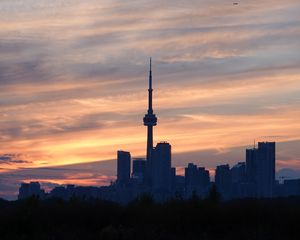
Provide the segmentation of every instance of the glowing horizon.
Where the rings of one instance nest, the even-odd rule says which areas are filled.
[[[277,169],[289,168],[300,171],[300,154],[298,145],[300,141],[300,45],[299,41],[300,33],[299,1],[264,0],[259,2],[245,1],[237,6],[228,1],[152,1],[88,0],[83,2],[76,0],[62,0],[20,1],[13,0],[0,2],[0,117],[0,178],[9,179],[10,185],[0,180],[0,192],[8,192],[12,185],[30,179],[49,180],[48,175],[38,177],[35,171],[30,178],[30,170],[92,163],[116,158],[116,151],[120,149],[130,151],[133,157],[146,156],[146,130],[142,120],[147,108],[148,59],[152,55],[153,65],[153,106],[159,122],[154,131],[154,143],[165,140],[171,144],[175,160],[174,165],[184,167],[188,162],[199,161],[211,170],[216,162],[200,152],[212,152],[223,156],[223,163],[232,163],[244,160],[244,155],[240,151],[231,158],[225,154],[233,149],[251,147],[254,140],[275,140],[284,146],[278,149]],[[113,169],[108,168],[96,176],[71,179],[82,184],[97,183],[96,178],[113,176]],[[50,180],[55,183],[70,183],[69,178],[62,177]],[[17,174],[24,169],[29,174],[25,177]],[[263,136],[281,136],[275,139],[261,138]],[[16,175],[14,179],[9,178],[9,174]]]

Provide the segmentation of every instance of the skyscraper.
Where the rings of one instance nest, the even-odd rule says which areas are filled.
[[[246,166],[245,162],[238,162],[237,164],[233,166],[230,170],[231,171],[231,175],[232,183],[238,183],[245,182],[246,178],[246,171],[245,173]]]
[[[246,174],[247,182],[253,184],[257,182],[257,165],[258,153],[258,149],[254,148],[248,149],[246,149]]]
[[[151,184],[152,161],[153,139],[153,126],[156,126],[157,122],[157,118],[153,112],[152,103],[152,91],[153,93],[152,84],[152,66],[151,57],[150,60],[150,64],[149,79],[148,98],[148,110],[143,119],[144,125],[147,126],[147,148],[146,152],[147,170],[147,177],[146,175],[147,180],[146,181]]]
[[[258,197],[273,197],[273,191],[275,180],[275,142],[259,142],[258,145],[259,157],[257,170],[258,168],[258,184],[257,188],[258,192]]]
[[[45,193],[43,189],[42,190],[39,182],[31,182],[29,183],[22,183],[20,189],[19,187],[19,192],[18,199],[23,199],[34,196],[36,197],[43,198],[45,197]]]
[[[231,190],[232,198],[241,198],[248,195],[248,191],[247,191],[249,186],[250,185],[246,184],[246,166],[245,162],[239,162],[230,169],[231,174],[232,192]]]
[[[221,195],[222,199],[226,200],[230,198],[231,188],[231,176],[230,169],[228,164],[224,165],[221,165],[216,167],[215,176],[215,183],[218,191]]]
[[[198,166],[192,163],[189,163],[187,168],[185,168],[185,193],[187,197],[191,197],[190,196],[195,193],[202,198],[207,192],[209,188],[210,184],[210,180],[209,171],[207,170],[203,167],[196,167]]]
[[[275,179],[275,142],[258,142],[258,148],[250,149],[246,149],[246,170],[247,180],[250,185],[252,189],[250,192],[254,192],[252,196],[259,197],[273,197],[273,191]]]
[[[194,163],[189,163],[187,167],[185,169],[185,190],[187,195],[190,196],[193,192],[197,190],[199,184],[198,177],[197,165],[193,164]]]
[[[143,182],[145,176],[146,170],[146,163],[145,159],[141,158],[137,158],[139,159],[134,159],[132,163],[132,177],[138,181],[139,182]]]
[[[170,192],[171,188],[171,146],[169,143],[165,142],[159,142],[153,151],[152,166],[151,180],[152,178],[152,189],[155,191],[163,191],[167,193]]]
[[[119,186],[123,185],[123,186],[129,183],[130,177],[131,158],[131,156],[129,152],[122,151],[118,151],[117,154],[117,182]]]

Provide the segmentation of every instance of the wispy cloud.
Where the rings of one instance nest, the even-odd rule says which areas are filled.
[[[120,148],[127,149],[137,156],[145,155],[145,130],[142,124],[142,117],[146,107],[148,58],[153,55],[154,97],[155,111],[160,119],[155,131],[155,140],[169,140],[173,147],[173,152],[178,154],[199,151],[219,152],[224,157],[228,149],[246,145],[259,136],[266,135],[289,136],[279,142],[299,140],[300,92],[300,46],[299,41],[300,33],[299,0],[282,0],[244,1],[237,6],[226,0],[200,1],[191,0],[183,1],[156,0],[152,1],[91,0],[19,1],[13,0],[0,2],[0,153],[3,159],[0,163],[1,171],[7,171],[21,167],[36,168],[47,167],[115,158],[115,151]],[[297,166],[298,153],[291,150],[298,147],[290,145],[286,160],[281,152],[278,167]],[[22,156],[8,160],[7,153],[18,153]],[[207,165],[214,161],[204,158]],[[198,160],[195,154],[190,160]],[[99,174],[92,179],[100,178]],[[19,160],[27,162],[12,162]]]
[[[6,164],[17,164],[30,163],[29,161],[25,160],[21,160],[20,157],[23,157],[19,155],[21,154],[4,154],[0,156],[0,163],[3,164],[3,163]]]

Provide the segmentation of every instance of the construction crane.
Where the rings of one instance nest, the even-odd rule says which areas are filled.
[[[256,146],[256,142],[260,140],[258,139],[270,139],[275,140],[273,139],[278,139],[286,137],[287,136],[262,136],[258,137],[254,139],[254,150]]]
[[[277,136],[273,135],[275,136],[261,136],[256,139],[256,140],[263,139],[268,139],[274,141],[272,140],[283,138],[286,136]]]
[[[282,138],[285,136],[261,136],[258,138],[273,138],[271,139],[278,138],[276,139],[281,138]]]

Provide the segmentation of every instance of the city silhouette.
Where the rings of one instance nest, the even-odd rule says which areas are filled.
[[[275,179],[276,159],[276,142],[259,142],[249,149],[245,149],[245,161],[236,163],[232,168],[227,164],[216,166],[214,182],[208,170],[193,163],[188,163],[184,170],[184,176],[176,174],[176,168],[172,166],[172,152],[171,144],[165,141],[158,142],[154,148],[154,128],[157,124],[157,118],[154,113],[152,101],[153,95],[151,58],[150,63],[148,95],[148,109],[143,119],[143,123],[147,128],[145,158],[132,158],[130,152],[122,150],[117,150],[117,179],[108,186],[93,186],[89,187],[69,184],[58,186],[47,192],[42,188],[39,182],[22,183],[20,187],[17,201],[8,201],[0,199],[0,239],[63,239],[67,240],[84,239],[130,240],[139,239],[153,240],[206,239],[210,240],[217,239],[231,240],[238,239],[271,239],[299,239],[298,221],[300,216],[300,179],[285,179],[280,182]]]
[[[276,161],[276,142],[258,142],[257,148],[255,144],[252,149],[245,149],[245,161],[237,163],[230,168],[229,164],[216,166],[215,173],[215,181],[211,182],[211,177],[209,171],[203,167],[199,167],[192,163],[188,163],[183,176],[176,175],[176,168],[172,167],[172,156],[170,143],[166,142],[159,142],[155,147],[153,146],[154,132],[154,128],[157,124],[157,118],[153,110],[153,94],[152,63],[150,57],[150,66],[148,82],[148,109],[142,121],[147,128],[146,158],[131,159],[131,153],[126,151],[121,150],[117,151],[117,180],[109,186],[95,187],[87,187],[71,185],[56,187],[46,194],[38,182],[22,183],[20,187],[18,199],[25,199],[33,196],[37,196],[41,199],[52,198],[60,198],[66,200],[76,197],[84,199],[98,199],[111,201],[123,204],[126,204],[145,195],[151,196],[155,202],[164,202],[176,198],[185,199],[189,199],[194,196],[204,199],[208,197],[213,189],[219,194],[220,200],[225,201],[234,199],[251,198],[273,198],[295,196],[300,196],[300,179],[287,179],[282,182],[276,181],[275,177]]]
[[[1,0],[0,8],[0,240],[295,240],[299,240],[300,195],[300,0],[278,1],[273,0],[251,1],[140,0],[136,1],[111,0]]]

